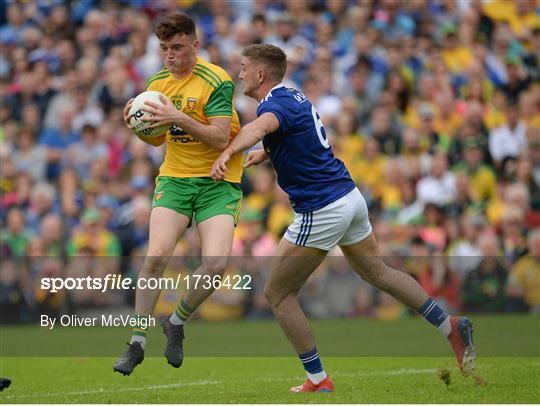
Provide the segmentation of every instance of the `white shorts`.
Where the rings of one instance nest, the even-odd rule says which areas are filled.
[[[336,201],[314,212],[300,213],[295,213],[294,221],[288,228],[284,236],[288,241],[296,245],[317,248],[328,251],[332,250],[337,245],[342,246],[354,244],[364,239],[371,233],[372,229],[368,216],[367,204],[357,187]]]

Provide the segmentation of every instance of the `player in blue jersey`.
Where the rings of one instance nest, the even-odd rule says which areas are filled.
[[[381,260],[369,220],[366,202],[354,183],[343,163],[334,156],[328,142],[323,124],[315,108],[301,92],[286,87],[281,83],[286,70],[286,56],[280,48],[272,45],[250,45],[243,51],[239,78],[243,81],[245,94],[259,101],[257,119],[243,127],[237,136],[214,163],[211,174],[214,180],[222,180],[227,170],[226,164],[235,153],[248,149],[262,140],[264,148],[249,152],[245,166],[257,165],[269,158],[277,172],[279,185],[288,193],[295,212],[294,222],[288,228],[277,249],[265,288],[265,294],[282,329],[296,350],[308,376],[304,384],[291,388],[291,392],[327,392],[333,390],[333,383],[324,371],[309,324],[297,301],[297,293],[311,274],[320,264],[331,249],[339,245],[349,263],[362,278],[396,298],[419,313],[449,339],[462,372],[467,376],[472,371],[476,356],[472,339],[472,324],[467,317],[450,317],[420,286],[411,276],[389,267]]]

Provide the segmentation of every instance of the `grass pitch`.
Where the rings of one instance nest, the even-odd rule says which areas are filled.
[[[113,356],[34,356],[30,357],[6,356],[5,343],[22,334],[19,327],[3,327],[1,337],[3,356],[0,360],[0,376],[9,376],[13,381],[12,386],[0,394],[0,403],[540,403],[540,319],[536,317],[500,317],[474,317],[479,357],[476,371],[485,381],[461,377],[450,349],[439,335],[419,320],[399,322],[378,322],[370,320],[324,321],[314,323],[324,366],[334,381],[337,390],[330,394],[288,394],[288,387],[304,382],[305,376],[297,358],[289,351],[290,356],[279,355],[262,357],[246,356],[189,356],[189,347],[197,354],[197,343],[206,342],[205,333],[213,336],[214,348],[219,347],[232,331],[255,329],[263,336],[275,331],[275,322],[206,324],[192,323],[188,328],[187,357],[181,369],[170,368],[163,357],[147,357],[129,378],[112,372]],[[377,347],[382,343],[373,341],[373,337],[387,336],[386,345],[391,356],[369,355],[361,349]],[[360,351],[335,357],[335,348],[349,346],[353,341]],[[401,356],[395,345],[415,352],[425,345],[427,355]],[[119,354],[130,332],[120,331],[124,341],[110,343],[111,351]],[[150,339],[157,348],[163,344],[158,330],[151,332]],[[437,344],[441,342],[442,354],[433,354],[433,346],[439,351]],[[338,336],[335,326],[345,329]],[[93,334],[86,332],[90,341]],[[393,336],[387,329],[394,330]],[[282,341],[274,343],[279,347]]]

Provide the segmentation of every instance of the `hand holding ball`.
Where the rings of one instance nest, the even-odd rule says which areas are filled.
[[[155,91],[147,91],[140,94],[134,99],[129,112],[128,118],[133,131],[139,136],[148,137],[158,137],[165,133],[170,126],[171,125],[165,125],[153,128],[151,126],[153,121],[144,121],[143,118],[146,119],[152,118],[152,114],[145,111],[145,101],[149,101],[158,104],[164,104],[160,99],[162,93]]]

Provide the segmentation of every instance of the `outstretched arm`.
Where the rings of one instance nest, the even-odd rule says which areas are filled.
[[[265,135],[277,131],[279,128],[279,121],[273,113],[265,113],[253,121],[245,126],[244,126],[231,143],[222,153],[218,159],[214,162],[211,173],[211,177],[215,180],[222,180],[225,176],[227,169],[226,164],[235,153],[246,150],[256,144],[263,139]]]

